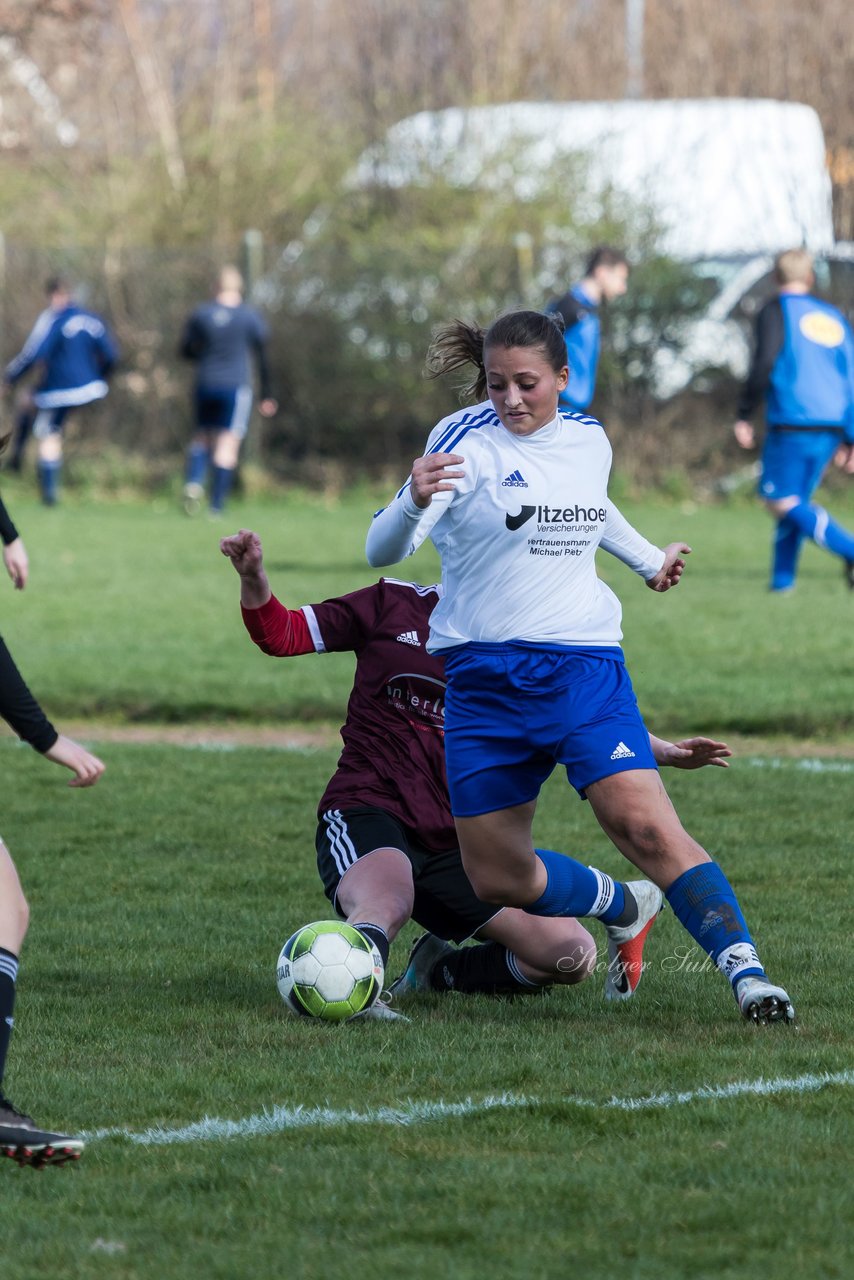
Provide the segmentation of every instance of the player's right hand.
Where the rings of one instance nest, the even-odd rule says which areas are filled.
[[[753,425],[749,421],[743,420],[739,420],[734,424],[733,431],[736,440],[742,449],[748,450],[755,448],[755,433]]]
[[[220,542],[221,553],[229,559],[240,576],[253,576],[259,574],[262,568],[263,556],[261,541],[256,533],[242,528],[237,534],[225,537]]]
[[[423,509],[429,506],[435,493],[454,490],[455,486],[451,481],[465,476],[463,471],[448,470],[464,462],[464,458],[457,454],[436,452],[416,459],[413,465],[410,486],[413,500],[418,507]]]

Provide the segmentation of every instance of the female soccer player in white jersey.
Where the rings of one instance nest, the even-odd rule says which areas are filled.
[[[538,791],[557,763],[565,766],[570,783],[589,800],[599,823],[620,851],[663,891],[678,919],[729,980],[743,1016],[760,1022],[795,1019],[787,991],[768,982],[735,895],[723,871],[683,828],[658,776],[621,651],[621,611],[618,599],[595,573],[595,551],[601,546],[625,562],[659,592],[678,584],[689,548],[680,542],[659,550],[630,526],[607,496],[612,449],[598,420],[557,408],[568,379],[563,335],[553,316],[523,310],[499,317],[488,331],[456,321],[440,332],[431,353],[434,375],[473,364],[477,372],[471,390],[482,403],[441,420],[394,501],[375,517],[367,539],[367,558],[373,566],[393,564],[414,551],[429,534],[441,555],[444,593],[430,619],[429,650],[443,655],[447,682],[445,739],[449,790],[465,869],[479,898],[545,915],[573,915],[577,888],[573,865],[564,855],[532,846],[532,826]],[[620,888],[614,885],[614,909],[620,910]]]

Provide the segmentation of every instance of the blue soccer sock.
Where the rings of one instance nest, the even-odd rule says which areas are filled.
[[[818,545],[848,561],[854,561],[854,535],[833,520],[825,509],[820,506],[804,502],[789,510],[781,522],[781,526],[790,525],[800,530],[802,534],[810,538]]]
[[[193,443],[189,447],[187,454],[185,480],[187,484],[197,484],[203,486],[206,478],[209,459],[209,451],[205,445]]]
[[[795,581],[799,556],[805,534],[796,524],[784,519],[778,522],[774,542],[771,581],[771,591],[782,591],[791,588]]]
[[[720,971],[735,985],[742,978],[750,975],[765,976],[754,945],[734,892],[721,868],[713,861],[693,867],[680,875],[670,886],[665,895],[679,921],[692,937],[711,957]]]
[[[62,459],[45,460],[40,458],[37,470],[42,500],[45,505],[51,506],[56,504],[58,497],[59,484],[62,468]]]
[[[225,468],[214,465],[212,472],[213,477],[211,499],[211,511],[217,513],[222,511],[231,488],[235,470],[229,468]]]
[[[536,853],[545,867],[548,883],[542,895],[524,908],[529,914],[546,916],[595,917],[606,923],[632,923],[631,919],[623,920],[626,911],[633,908],[636,919],[636,907],[633,901],[627,903],[623,885],[595,868],[586,867],[570,857],[554,851],[537,849]]]

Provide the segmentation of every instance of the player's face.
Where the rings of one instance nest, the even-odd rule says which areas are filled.
[[[557,373],[540,347],[486,348],[484,355],[489,398],[500,420],[507,430],[517,435],[530,435],[553,420],[557,411],[559,393],[567,386],[569,369],[565,366]]]
[[[629,267],[622,262],[611,266],[603,266],[599,268],[597,274],[603,298],[607,302],[613,301],[627,293],[629,273]]]

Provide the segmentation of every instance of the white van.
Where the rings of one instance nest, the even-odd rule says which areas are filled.
[[[836,267],[850,278],[852,259],[847,247],[834,248],[830,185],[822,127],[815,111],[804,104],[755,99],[704,99],[586,103],[516,103],[419,113],[392,125],[382,143],[365,153],[350,178],[355,185],[426,185],[437,177],[461,185],[511,188],[521,201],[533,194],[560,157],[583,156],[585,179],[575,210],[595,217],[596,202],[614,191],[651,210],[660,229],[660,250],[689,264],[709,281],[710,302],[704,315],[686,325],[680,350],[661,348],[654,362],[654,390],[665,398],[688,386],[697,371],[715,366],[743,378],[749,359],[748,318],[759,296],[771,293],[768,278],[774,253],[803,244],[818,255],[820,288]],[[854,298],[851,283],[841,295]]]

